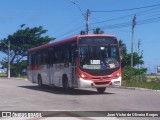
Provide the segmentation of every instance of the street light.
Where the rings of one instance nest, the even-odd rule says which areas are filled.
[[[69,0],[78,7],[81,13],[85,20],[86,20],[86,18],[82,11],[80,7],[74,0]]]
[[[84,15],[80,7],[74,0],[69,0],[78,7],[82,15],[85,20],[86,24],[86,31],[87,35],[89,31],[89,17],[90,13],[89,9],[87,9],[86,16]]]
[[[2,43],[8,47],[8,78],[10,78],[10,41],[8,39],[8,45],[2,41]]]

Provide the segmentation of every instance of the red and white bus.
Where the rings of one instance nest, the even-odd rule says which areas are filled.
[[[28,52],[28,65],[27,69],[28,79],[34,83],[38,83],[39,86],[46,85],[61,87],[65,89],[72,88],[96,88],[99,93],[103,93],[107,87],[111,85],[114,86],[121,86],[121,71],[120,58],[118,42],[115,36],[106,34],[93,34],[89,35],[80,35],[62,40],[55,42],[49,43],[44,45],[29,49]]]

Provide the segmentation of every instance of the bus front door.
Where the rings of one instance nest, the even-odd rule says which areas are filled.
[[[74,88],[78,87],[77,75],[77,71],[76,60],[76,55],[77,57],[76,53],[77,55],[76,51],[76,47],[74,43],[72,46],[71,44],[71,58],[72,56],[71,61],[71,74],[72,72],[71,78],[72,82],[71,80],[72,86]]]

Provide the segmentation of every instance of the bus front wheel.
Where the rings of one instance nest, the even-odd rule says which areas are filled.
[[[106,89],[106,87],[101,87],[103,88],[97,88],[98,93],[102,94],[102,92],[103,94]]]

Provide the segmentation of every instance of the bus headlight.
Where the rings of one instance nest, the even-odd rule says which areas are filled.
[[[81,73],[80,76],[81,78],[86,79],[87,79],[87,76],[85,74]]]
[[[120,77],[120,73],[118,71],[117,73],[113,75],[113,79],[116,79]]]

